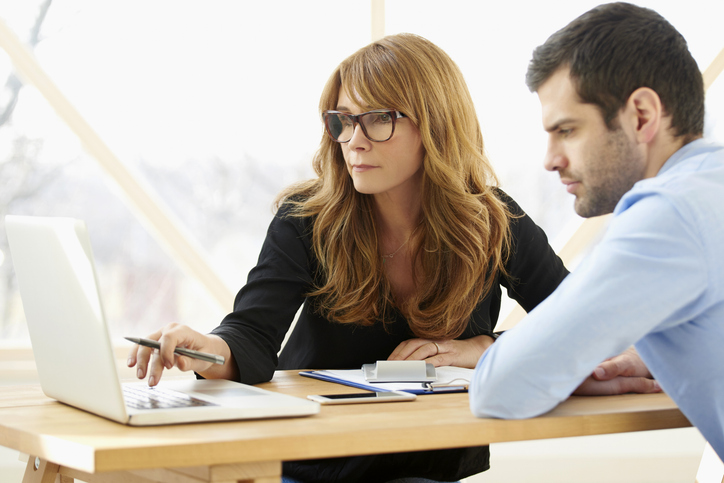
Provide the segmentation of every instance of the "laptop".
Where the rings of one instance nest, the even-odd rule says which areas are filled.
[[[42,390],[48,396],[66,404],[127,425],[141,426],[209,421],[306,416],[319,413],[319,403],[226,380],[201,380],[191,379],[163,380],[156,388],[150,388],[142,381],[121,384],[98,287],[90,241],[85,223],[77,219],[15,216],[8,215],[5,219],[11,254],[17,277]]]

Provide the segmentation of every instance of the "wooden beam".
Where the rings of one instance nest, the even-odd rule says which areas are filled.
[[[705,91],[707,91],[720,74],[724,71],[724,48],[723,48],[703,73]]]
[[[216,302],[226,311],[232,306],[234,295],[232,291],[212,268],[200,247],[171,212],[147,185],[121,161],[117,157],[56,86],[40,66],[34,56],[9,28],[4,21],[0,18],[0,47],[6,51],[21,77],[40,92],[58,115],[79,138],[90,155],[95,158],[108,175],[117,183],[127,203],[156,240],[160,242],[175,261],[192,276],[198,280]]]
[[[373,42],[378,40],[385,36],[385,0],[371,0],[371,41]]]

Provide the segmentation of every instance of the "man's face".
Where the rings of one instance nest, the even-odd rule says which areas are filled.
[[[612,212],[619,200],[638,181],[644,178],[646,166],[645,157],[631,134],[621,127],[611,130],[607,128],[600,110],[595,106],[581,101],[570,78],[568,67],[557,70],[538,90],[539,97],[542,107],[543,128],[549,133],[548,147],[544,164],[548,171],[557,171],[568,192],[576,196],[574,209],[581,217],[594,217]],[[619,126],[620,115],[612,124]]]

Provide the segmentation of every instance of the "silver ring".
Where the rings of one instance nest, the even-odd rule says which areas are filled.
[[[435,343],[433,340],[433,343],[437,349],[437,351],[435,355],[438,355],[440,352],[440,348],[436,341]]]

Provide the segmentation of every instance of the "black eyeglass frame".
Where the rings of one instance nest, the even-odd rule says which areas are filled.
[[[329,115],[342,115],[351,119],[353,124],[353,132],[357,125],[360,125],[366,138],[372,142],[384,142],[389,140],[393,136],[395,131],[396,121],[398,119],[408,117],[399,111],[391,109],[378,109],[354,115],[352,114],[334,110],[329,110],[323,111],[322,115],[325,127],[325,130],[329,137],[334,141],[341,144],[348,143],[351,139],[344,141],[340,141],[333,136],[328,121]],[[373,114],[379,114],[381,113],[386,113],[391,115],[392,123],[392,127],[390,135],[386,139],[380,140],[372,139],[367,132],[365,125],[360,122],[360,118],[366,115]]]

